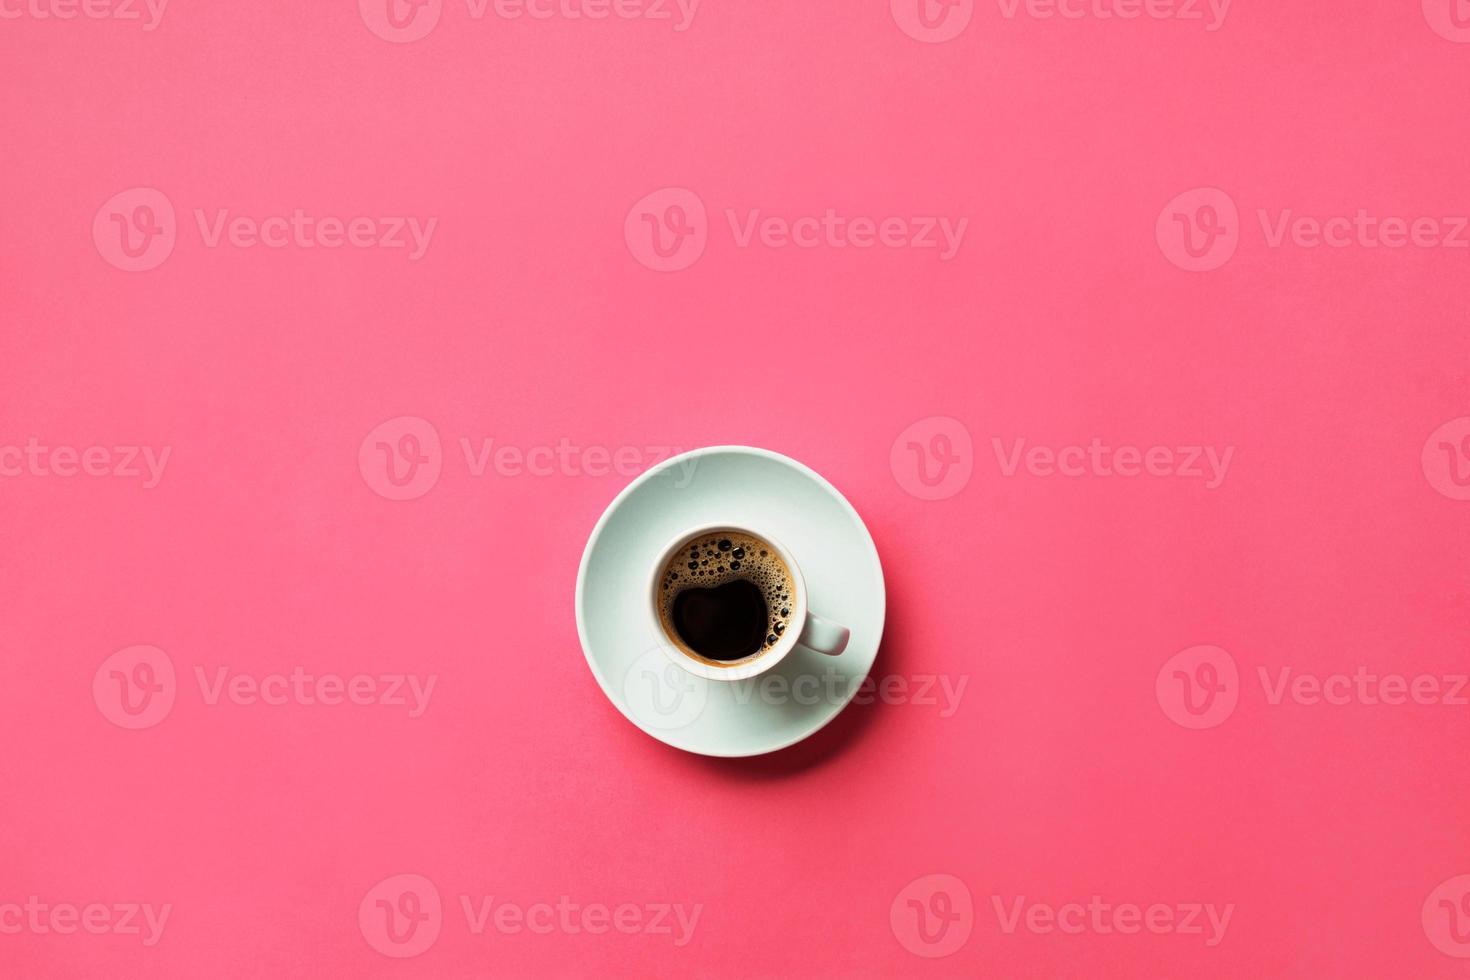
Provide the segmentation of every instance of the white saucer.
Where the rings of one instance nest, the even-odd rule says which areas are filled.
[[[875,660],[885,620],[885,584],[876,548],[858,513],[834,487],[808,467],[777,453],[749,447],[727,446],[701,449],[666,460],[638,477],[613,500],[594,528],[581,560],[576,589],[576,614],[581,645],[592,672],[613,704],[640,729],[675,748],[708,756],[737,757],[773,752],[807,738],[832,720],[854,696]],[[841,656],[827,657],[799,647],[766,675],[744,682],[711,681],[693,676],[668,660],[652,632],[645,609],[650,568],[660,549],[684,529],[718,520],[767,531],[791,551],[806,581],[811,610],[852,630],[849,645]]]

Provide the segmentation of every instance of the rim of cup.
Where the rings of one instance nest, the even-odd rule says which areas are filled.
[[[738,522],[716,521],[695,526],[675,536],[659,552],[649,576],[647,594],[654,639],[669,659],[694,675],[712,680],[735,681],[755,677],[775,667],[796,647],[807,618],[807,592],[804,579],[788,547],[766,532],[756,530]],[[748,535],[767,543],[775,550],[789,572],[793,584],[792,614],[786,631],[777,644],[729,666],[695,658],[676,645],[663,628],[659,615],[659,588],[663,573],[671,557],[692,539],[718,531],[729,531]]]

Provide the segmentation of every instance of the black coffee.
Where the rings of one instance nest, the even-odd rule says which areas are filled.
[[[768,608],[760,588],[748,580],[736,579],[714,588],[689,587],[678,593],[671,606],[671,621],[678,635],[695,653],[712,660],[729,661],[744,659],[760,650],[768,633]]]
[[[684,543],[669,560],[661,575],[657,606],[661,626],[678,647],[697,658],[718,665],[727,665],[753,657],[779,642],[791,620],[794,588],[791,573],[770,543],[743,531],[730,530],[704,533]]]

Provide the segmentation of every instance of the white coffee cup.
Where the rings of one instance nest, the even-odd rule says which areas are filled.
[[[821,654],[837,656],[846,648],[850,635],[848,628],[814,614],[809,609],[806,585],[798,565],[788,549],[768,533],[735,523],[717,522],[691,528],[671,540],[658,554],[649,576],[647,612],[654,637],[669,658],[690,673],[706,679],[734,681],[755,677],[776,666],[798,645]],[[734,532],[762,540],[772,547],[789,572],[792,585],[789,620],[793,628],[787,629],[777,642],[744,659],[726,665],[694,656],[675,643],[665,630],[659,614],[663,573],[675,554],[688,546],[691,541],[718,532]]]

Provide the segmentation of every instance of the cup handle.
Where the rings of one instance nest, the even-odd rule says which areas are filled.
[[[797,643],[802,646],[821,654],[833,656],[841,654],[847,646],[851,634],[848,628],[808,611],[804,626]]]

